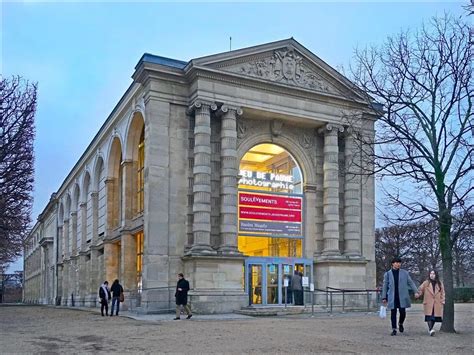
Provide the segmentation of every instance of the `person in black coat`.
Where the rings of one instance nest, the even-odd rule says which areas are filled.
[[[118,316],[120,308],[120,297],[123,292],[123,288],[120,284],[118,279],[115,279],[112,285],[110,290],[112,294],[112,305],[111,312],[110,316],[113,316],[114,310],[116,304],[116,316]]]
[[[99,291],[99,295],[101,306],[101,315],[104,316],[104,308],[105,310],[105,315],[109,316],[108,315],[108,304],[111,297],[111,295],[110,291],[108,287],[108,281],[104,281],[104,283],[100,286]]]
[[[183,306],[185,311],[187,315],[187,319],[190,319],[192,316],[191,310],[187,302],[187,295],[190,288],[189,286],[189,282],[185,279],[183,274],[179,272],[178,276],[178,280],[176,288],[175,296],[176,300],[176,316],[173,320],[180,320],[181,306]]]

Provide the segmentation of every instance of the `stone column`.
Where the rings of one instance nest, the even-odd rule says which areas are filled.
[[[80,249],[81,251],[85,251],[87,246],[87,202],[85,202],[80,204],[81,222],[81,244]]]
[[[89,277],[87,270],[87,256],[86,252],[81,250],[79,253],[79,257],[78,261],[79,265],[77,265],[79,282],[78,283],[79,288],[78,297],[79,295],[78,301],[80,306],[84,306],[86,301],[86,297],[88,293],[87,285],[87,281]]]
[[[109,286],[118,276],[118,265],[119,249],[117,243],[105,242],[104,245],[104,257],[105,279],[109,282]]]
[[[121,236],[121,279],[122,277],[121,283],[125,291],[135,290],[137,288],[136,281],[136,274],[137,270],[136,261],[137,256],[136,243],[135,237],[131,234],[126,233]]]
[[[91,306],[96,305],[97,295],[97,291],[101,283],[100,276],[101,276],[99,264],[99,251],[97,247],[91,245],[91,255],[89,273],[88,289],[89,291]]]
[[[87,267],[87,256],[86,252],[87,242],[87,203],[88,202],[84,202],[80,204],[81,222],[81,243],[79,255],[78,275],[79,281],[79,304],[83,307],[85,304],[87,295],[88,295],[87,281],[89,278]],[[87,196],[86,197],[86,201],[87,201]]]
[[[63,228],[63,242],[64,240],[63,246],[63,250],[64,258],[68,259],[70,257],[69,242],[69,219],[65,219],[64,221]]]
[[[63,230],[63,225],[59,226],[58,225],[57,234],[57,242],[58,258],[57,262],[61,264],[63,260],[64,250],[63,251],[64,246],[63,237],[64,239]]]
[[[323,255],[328,256],[336,256],[340,255],[339,244],[339,197],[338,156],[339,152],[338,139],[338,131],[343,131],[343,127],[331,124],[328,124],[319,131],[324,133],[324,161],[323,165],[324,177],[324,205],[323,209],[324,221],[324,229],[323,233],[324,243]]]
[[[66,305],[68,304],[69,284],[69,276],[70,260],[66,260],[63,265],[62,282],[62,286],[61,305]]]
[[[96,245],[96,244],[98,240],[98,192],[91,192],[91,214],[92,222],[91,220],[92,238],[91,245]]]
[[[75,211],[73,212],[71,212],[71,224],[72,244],[72,251],[71,255],[73,256],[77,255],[78,248],[77,247],[77,212]]]
[[[312,259],[316,251],[316,238],[317,234],[316,227],[316,185],[312,184],[305,184],[304,188],[305,210],[304,222],[305,229],[304,236],[305,234],[304,249],[304,257]]]
[[[359,155],[355,151],[354,139],[350,132],[347,132],[345,138],[345,170],[344,201],[344,254],[350,257],[359,256],[361,255],[360,214],[360,175],[357,175],[359,162],[355,161]]]
[[[240,254],[238,250],[237,213],[237,177],[238,173],[237,160],[237,136],[236,123],[237,115],[242,115],[242,109],[223,105],[220,110],[223,114],[221,122],[221,160],[220,183],[220,236],[221,244],[218,250],[223,254]]]
[[[115,190],[116,178],[109,178],[105,180],[106,198],[106,229],[108,235],[114,229],[118,227],[118,220],[116,204],[117,202],[115,196]]]
[[[134,175],[133,162],[132,160],[125,160],[121,162],[122,166],[122,221],[122,226],[128,226],[133,216],[133,203],[135,197],[133,193],[134,189],[133,178]]]
[[[210,141],[211,133],[210,121],[211,111],[217,108],[215,104],[200,102],[202,101],[196,101],[193,106],[195,113],[194,145],[193,192],[193,213],[194,217],[193,224],[193,229],[194,243],[190,250],[190,254],[211,254],[215,253],[210,244],[211,218],[211,149]]]

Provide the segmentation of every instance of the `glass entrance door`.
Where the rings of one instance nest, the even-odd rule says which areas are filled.
[[[292,304],[294,300],[291,291],[287,286],[291,286],[291,278],[295,271],[301,273],[306,279],[308,286],[303,285],[305,289],[309,290],[309,285],[312,281],[312,262],[310,259],[292,258],[275,258],[260,257],[256,258],[248,258],[245,262],[245,289],[249,299],[249,305],[284,305],[286,296],[286,304]]]

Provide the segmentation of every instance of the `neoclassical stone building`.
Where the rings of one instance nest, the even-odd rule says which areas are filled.
[[[304,287],[375,288],[374,224],[374,181],[355,174],[361,154],[351,132],[356,131],[370,138],[374,136],[374,125],[377,115],[372,103],[345,78],[292,38],[280,41],[199,58],[186,62],[144,53],[134,70],[133,81],[87,149],[51,199],[32,230],[25,249],[25,302],[72,304],[96,306],[98,285],[104,280],[120,279],[126,292],[125,306],[144,312],[166,311],[173,308],[177,272],[184,272],[191,285],[191,303],[196,312],[227,312],[249,305],[284,305],[285,278],[295,271],[303,272]],[[349,130],[346,117],[359,117]]]

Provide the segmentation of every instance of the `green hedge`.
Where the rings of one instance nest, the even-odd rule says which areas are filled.
[[[457,302],[469,302],[470,300],[474,299],[474,287],[455,287],[454,290],[454,301]]]

